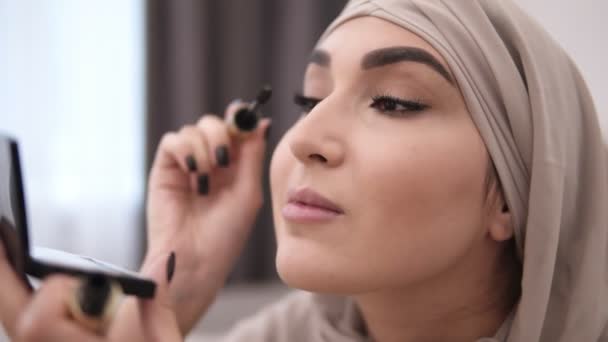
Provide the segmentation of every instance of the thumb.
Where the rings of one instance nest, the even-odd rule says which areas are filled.
[[[271,122],[271,118],[264,118],[259,120],[255,129],[251,132],[241,135],[236,132],[237,140],[238,162],[236,168],[236,173],[235,178],[237,182],[237,190],[247,195],[261,193],[261,185],[264,162],[264,157],[266,150],[266,143]],[[240,100],[234,100],[227,108],[224,115],[227,121],[231,121],[239,110],[245,108],[248,104]]]

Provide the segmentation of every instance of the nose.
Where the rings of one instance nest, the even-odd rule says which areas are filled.
[[[308,165],[318,164],[328,167],[335,167],[341,164],[344,160],[346,135],[348,130],[346,122],[341,122],[341,118],[328,102],[327,98],[318,104],[305,116],[300,119],[290,131],[289,145],[293,155],[302,163]]]

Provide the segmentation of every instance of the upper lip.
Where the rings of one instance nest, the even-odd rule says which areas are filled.
[[[288,190],[288,203],[299,203],[317,207],[330,210],[339,213],[345,212],[336,204],[321,195],[313,190],[309,188],[305,188],[293,189]]]

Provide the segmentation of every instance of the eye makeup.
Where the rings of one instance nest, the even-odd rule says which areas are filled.
[[[397,116],[401,116],[423,111],[431,107],[421,102],[423,101],[419,99],[410,100],[402,99],[391,95],[385,94],[383,95],[377,95],[372,97],[373,103],[369,106],[373,108],[382,113],[384,113],[395,116],[389,113],[401,113]]]
[[[369,107],[374,109],[383,114],[391,116],[404,116],[423,111],[431,107],[421,101],[423,100],[417,98],[413,100],[403,99],[387,94],[381,93],[383,94],[372,96]],[[294,96],[294,103],[300,107],[304,113],[308,113],[323,99],[305,96],[297,92]]]
[[[303,112],[309,113],[318,103],[322,101],[322,99],[312,97],[308,97],[303,95],[300,93],[296,93],[293,99],[295,104],[301,108]]]

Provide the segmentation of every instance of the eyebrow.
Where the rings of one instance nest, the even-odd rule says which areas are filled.
[[[361,69],[366,70],[406,61],[421,63],[427,65],[437,72],[452,85],[454,85],[454,80],[446,68],[432,54],[421,48],[405,46],[397,46],[373,50],[365,54],[361,62]],[[329,67],[331,63],[331,57],[329,53],[323,50],[318,49],[313,51],[308,62],[324,67]]]
[[[405,61],[409,61],[421,63],[429,66],[436,71],[449,82],[453,84],[452,78],[446,68],[434,57],[428,52],[423,49],[415,47],[397,46],[378,49],[369,52],[362,58],[361,67],[365,70]]]

